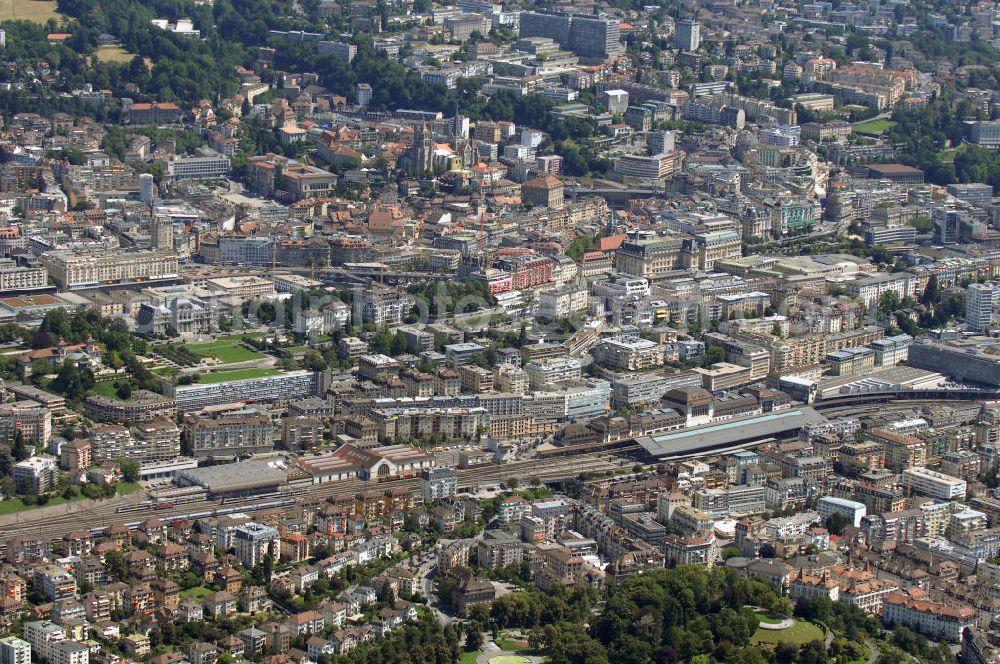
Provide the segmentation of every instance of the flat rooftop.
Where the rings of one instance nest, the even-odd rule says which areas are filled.
[[[176,482],[182,486],[200,486],[215,494],[278,486],[285,483],[288,472],[271,460],[250,460],[240,462],[183,471],[177,474]]]
[[[741,443],[781,436],[811,424],[820,424],[827,420],[813,408],[803,407],[767,414],[743,418],[651,436],[639,437],[636,441],[646,452],[655,457],[665,457],[683,455],[700,451],[726,447]]]

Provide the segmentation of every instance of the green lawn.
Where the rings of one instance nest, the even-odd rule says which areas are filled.
[[[234,336],[208,342],[185,345],[191,352],[204,357],[214,357],[224,363],[235,363],[262,359],[264,355],[242,345],[243,336]]]
[[[851,661],[847,664],[867,664],[869,658],[871,654],[870,649],[867,644],[864,644],[864,653],[861,658]]]
[[[59,494],[49,495],[49,500],[43,505],[25,505],[20,498],[16,498],[0,501],[0,515],[5,515],[17,512],[31,510],[43,507],[55,506],[77,501],[87,498],[80,493],[68,501]],[[120,482],[117,486],[117,496],[126,496],[143,489],[139,483],[130,483]]]
[[[17,512],[35,509],[39,507],[44,507],[41,505],[25,505],[19,497],[11,499],[0,501],[0,515],[5,515]],[[69,502],[60,495],[53,495],[44,506],[62,505]],[[81,499],[83,496],[78,496],[71,499],[74,501]]]
[[[896,125],[895,121],[885,119],[876,119],[853,126],[852,131],[856,133],[877,136],[881,135]]]
[[[140,484],[136,482],[119,482],[117,485],[117,495],[122,496],[126,496],[136,492],[142,488]]]
[[[471,651],[467,652],[463,652],[460,659],[460,664],[476,664],[478,654],[480,654],[479,651]]]
[[[59,22],[63,17],[57,10],[57,0],[0,0],[0,21],[15,20],[24,20],[42,24],[46,23],[50,18]]]
[[[203,586],[198,586],[180,592],[179,595],[182,599],[193,598],[198,602],[202,602],[206,596],[215,591]]]
[[[168,376],[172,375],[176,371],[173,367],[167,366],[161,366],[155,368],[151,370],[154,374],[162,376]]]
[[[201,374],[197,383],[204,384],[212,384],[227,381],[257,378],[268,376],[278,375],[282,373],[281,370],[256,368],[245,369]]]
[[[757,614],[759,623],[778,624],[782,622],[781,618],[774,617],[763,614]]]
[[[107,45],[98,47],[95,53],[96,59],[103,63],[129,63],[135,56],[118,46]]]
[[[93,390],[95,394],[118,400],[121,400],[114,385],[115,381],[104,381],[95,383]]]
[[[763,644],[793,643],[800,645],[816,640],[824,640],[824,633],[821,628],[811,623],[797,620],[795,626],[781,630],[769,630],[758,628],[751,640],[752,643]]]

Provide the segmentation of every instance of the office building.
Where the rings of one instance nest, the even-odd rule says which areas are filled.
[[[366,107],[370,104],[373,95],[373,91],[370,85],[366,83],[359,83],[356,88],[357,102],[359,106]]]
[[[205,285],[208,290],[224,294],[225,296],[234,297],[244,301],[270,297],[275,293],[274,281],[255,276],[235,276],[233,277],[220,277],[206,280]]]
[[[155,216],[150,222],[150,238],[151,248],[154,250],[172,251],[174,247],[174,228],[172,219],[160,216]]]
[[[167,176],[173,180],[222,178],[227,175],[231,169],[231,162],[229,157],[208,148],[203,147],[198,149],[193,156],[180,156],[174,155],[167,163]]]
[[[104,254],[82,253],[74,253],[67,251],[44,252],[40,258],[48,273],[59,286],[70,290],[126,282],[132,283],[176,278],[178,274],[178,260],[176,255],[152,252],[117,252]]]
[[[155,185],[153,175],[148,173],[143,173],[139,175],[139,197],[141,202],[147,206],[152,207],[154,201],[155,191]]]
[[[988,332],[993,322],[993,311],[997,298],[997,288],[990,284],[972,283],[966,290],[965,313],[966,323],[970,330],[978,332]]]
[[[12,259],[0,259],[0,293],[27,291],[41,289],[47,287],[47,272],[45,267],[39,266],[23,267],[17,265]]]
[[[614,173],[624,178],[655,179],[665,178],[673,174],[675,166],[675,156],[671,154],[640,155],[636,154],[622,154],[614,160]]]
[[[357,45],[345,42],[319,41],[317,44],[317,54],[320,56],[332,55],[348,63],[352,62],[357,53]]]
[[[944,501],[950,501],[956,498],[965,497],[967,488],[966,481],[961,479],[930,470],[924,467],[903,468],[901,483],[906,490],[914,494]]]
[[[520,17],[519,32],[520,38],[539,37],[545,37],[551,39],[565,49],[569,44],[571,17],[566,13],[522,12]]]
[[[699,49],[701,37],[700,33],[701,29],[701,25],[696,21],[689,19],[680,20],[676,25],[675,40],[675,47],[679,50],[686,52],[693,52]]]
[[[824,521],[834,514],[839,514],[847,518],[848,522],[855,527],[860,527],[861,519],[867,514],[867,509],[865,504],[849,500],[826,496],[818,499],[816,510],[822,520]]]
[[[629,93],[624,90],[616,89],[611,90],[606,90],[601,93],[601,100],[608,112],[614,114],[624,114],[629,105]]]
[[[985,183],[955,183],[947,185],[947,189],[948,193],[958,199],[969,203],[976,206],[985,206],[989,204],[993,197],[993,187]]]
[[[662,131],[651,131],[646,135],[647,150],[650,155],[673,154],[675,147],[675,132],[664,130]]]
[[[602,16],[588,16],[574,13],[570,29],[570,49],[577,53],[582,58],[605,60],[616,57],[624,53],[624,49],[621,40],[620,24],[618,20]]]
[[[532,12],[521,13],[519,33],[521,38],[542,37],[551,39],[565,49],[571,50],[583,58],[605,60],[621,55],[624,51],[621,41],[620,25],[616,20],[602,16],[579,14]]]
[[[975,121],[967,123],[967,135],[969,142],[980,147],[991,148],[996,148],[1000,147],[1000,121]]]
[[[299,399],[315,394],[317,387],[317,373],[310,371],[300,370],[269,376],[204,384],[178,385],[168,387],[175,399],[179,410],[184,411],[195,410],[215,405],[237,402],[281,402]]]

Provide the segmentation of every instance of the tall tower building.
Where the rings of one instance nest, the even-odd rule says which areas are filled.
[[[468,139],[469,137],[470,125],[469,118],[468,118],[456,113],[456,115],[452,118],[450,130],[453,137],[457,139]]]
[[[985,332],[989,330],[993,320],[993,311],[997,297],[997,288],[990,284],[983,284],[973,283],[966,290],[966,307],[965,316],[968,327],[976,332]]]
[[[424,121],[415,129],[413,142],[406,155],[406,165],[409,170],[420,172],[428,172],[433,170],[433,146],[431,136]]]
[[[141,202],[148,207],[152,207],[155,193],[155,185],[153,175],[148,173],[139,174],[139,197]]]
[[[591,16],[579,14],[573,14],[570,29],[570,49],[583,58],[595,58],[606,60],[620,55],[625,51],[621,42],[620,25],[618,21],[602,16]]]
[[[675,131],[659,130],[648,133],[647,143],[648,153],[651,155],[667,154],[673,152],[675,147]]]
[[[173,251],[173,223],[168,219],[164,219],[160,217],[154,217],[150,223],[151,248],[155,250],[160,250]]]
[[[696,21],[690,19],[686,19],[678,22],[676,26],[675,41],[675,47],[679,50],[687,52],[692,52],[697,51],[700,45],[700,33],[701,25]]]
[[[364,107],[369,106],[373,95],[373,91],[370,85],[366,83],[359,83],[357,86],[357,97],[358,105]]]
[[[519,34],[521,38],[536,37],[550,38],[564,48],[569,47],[571,18],[568,14],[562,13],[522,12],[519,19]]]

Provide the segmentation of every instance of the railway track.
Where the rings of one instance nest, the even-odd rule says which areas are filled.
[[[147,498],[139,493],[122,500],[115,499],[71,512],[32,519],[29,512],[23,520],[0,529],[0,538],[5,542],[16,536],[31,536],[52,540],[74,530],[98,530],[119,523],[134,525],[150,518],[169,520],[180,518],[201,518],[209,515],[241,512],[256,513],[285,509],[298,505],[318,504],[331,497],[348,497],[364,491],[398,489],[416,492],[420,486],[419,478],[411,477],[382,482],[376,482],[354,479],[332,483],[312,485],[283,492],[284,498],[276,499],[271,497],[263,501],[258,497],[247,497],[242,500],[209,499],[176,505],[166,509],[150,508],[119,513],[119,507],[133,507]],[[575,457],[527,461],[457,470],[459,488],[473,488],[500,483],[511,477],[520,478],[537,477],[544,482],[571,479],[582,473],[609,469],[621,464],[608,454],[588,454]]]

